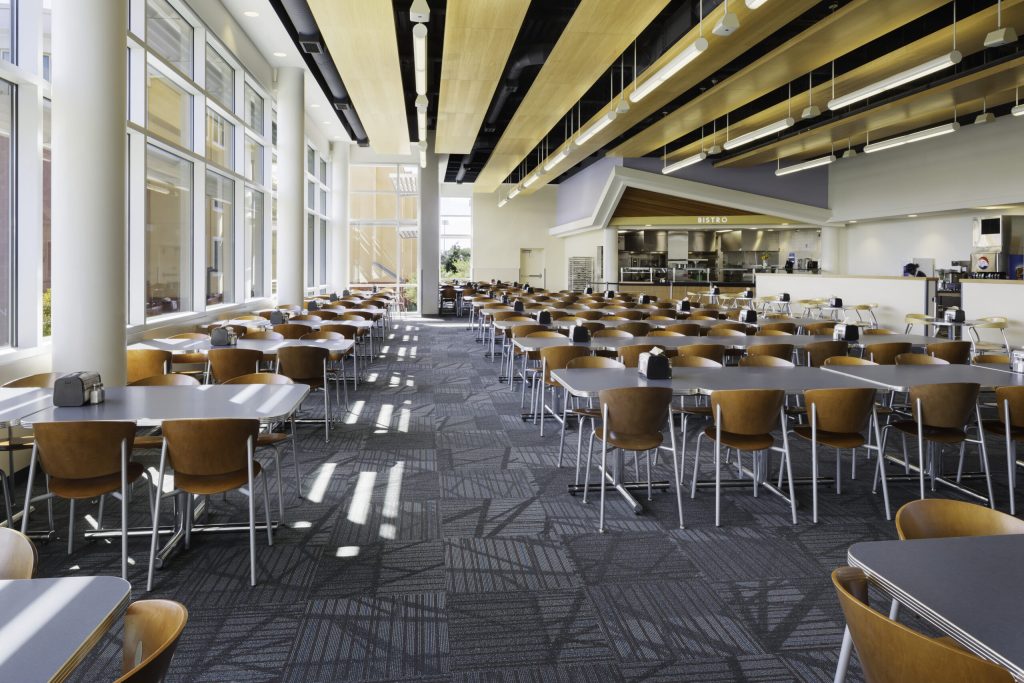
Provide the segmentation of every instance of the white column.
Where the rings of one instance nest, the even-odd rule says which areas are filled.
[[[612,226],[606,226],[603,232],[603,276],[605,282],[617,282],[618,278],[618,231],[616,227]]]
[[[277,287],[277,299],[279,303],[302,304],[305,281],[304,277],[305,191],[304,74],[301,68],[290,67],[277,70],[277,160],[278,166]]]
[[[840,272],[840,228],[831,226],[822,226],[820,229],[820,244],[819,267],[820,271],[824,273],[835,274]]]
[[[340,294],[344,289],[348,288],[349,242],[348,217],[348,178],[349,142],[337,142],[332,144],[331,192],[332,198],[332,205],[330,225],[331,233],[330,243],[332,251],[329,258],[330,268],[330,284],[333,290]]]
[[[52,164],[53,293],[52,298],[53,326],[52,350],[54,371],[98,370],[107,386],[124,385],[126,378],[126,162],[126,62],[127,0],[55,0],[52,14],[53,76],[52,142],[55,152]]]
[[[434,135],[428,135],[429,144],[426,167],[420,170],[420,217],[419,246],[420,274],[418,291],[420,304],[419,309],[422,315],[438,314],[439,264],[439,181],[438,172],[439,158],[434,152]]]

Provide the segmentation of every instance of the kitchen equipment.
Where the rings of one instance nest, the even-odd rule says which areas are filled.
[[[964,310],[956,307],[949,307],[944,313],[944,318],[945,322],[961,323],[965,322],[966,318]]]
[[[1011,367],[1014,372],[1024,374],[1024,350],[1017,349],[1013,351],[1011,355]]]
[[[1007,264],[1010,251],[1012,229],[1012,217],[1008,216],[991,217],[974,221],[971,261],[971,273],[998,273],[1005,274],[1007,270]]]
[[[64,375],[57,379],[54,385],[53,396],[54,405],[58,407],[78,407],[92,403],[94,389],[98,390],[95,395],[97,402],[102,402],[104,398],[101,379],[99,373],[94,371],[81,371]]]

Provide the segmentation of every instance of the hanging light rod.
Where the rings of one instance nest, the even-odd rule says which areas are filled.
[[[865,145],[864,150],[865,153],[871,153],[915,142],[956,132],[959,128],[960,124],[956,122],[946,124],[926,129],[905,135]]]
[[[954,50],[947,54],[901,72],[850,93],[834,99],[828,102],[828,108],[833,111],[903,85],[958,64],[963,58],[959,51]]]
[[[699,163],[707,158],[707,153],[703,151],[666,166],[662,169],[662,174],[669,174],[677,170]]]
[[[775,176],[782,176],[830,164],[836,161],[836,156],[831,154],[830,155],[785,167],[779,168],[775,171]]]
[[[641,85],[629,94],[630,101],[637,103],[707,50],[709,43],[704,37],[698,37],[697,39],[661,68],[652,76],[644,81]]]
[[[791,127],[795,124],[795,119],[788,117],[784,119],[726,141],[723,146],[727,151],[748,143],[787,129]]]
[[[616,112],[613,109],[601,117],[593,124],[579,134],[575,141],[576,145],[580,146],[584,144],[613,122],[617,116]]]

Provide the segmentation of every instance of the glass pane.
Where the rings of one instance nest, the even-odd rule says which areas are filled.
[[[264,194],[247,187],[245,193],[245,230],[244,279],[247,295],[251,298],[262,296],[263,276]]]
[[[418,251],[418,231],[407,231],[403,228],[400,232],[400,246],[401,250],[400,265],[400,276],[399,280],[402,286],[401,290],[406,301],[407,310],[413,311],[417,309],[417,278],[419,270]]]
[[[192,240],[192,163],[150,145],[147,147],[146,206],[146,317],[191,309],[190,287]]]
[[[218,174],[207,172],[206,180],[206,305],[212,305],[233,301],[233,223],[234,182]]]
[[[312,215],[307,215],[307,222],[306,249],[307,250],[306,269],[306,287],[312,287],[315,283],[315,275],[314,271],[315,261],[315,247],[316,243],[315,238],[316,218]]]
[[[13,257],[14,240],[12,214],[14,185],[11,180],[14,176],[13,167],[15,158],[14,99],[15,86],[5,81],[0,81],[0,346],[10,346],[12,342],[13,293],[12,289]]]
[[[350,267],[349,278],[352,283],[365,284],[372,283],[393,285],[396,281],[398,269],[398,232],[396,226],[372,225],[353,225],[350,229]]]
[[[375,184],[375,168],[371,166],[350,166],[349,171],[350,190],[355,191],[372,191],[376,189]]]
[[[322,159],[320,161],[320,169],[319,178],[321,183],[326,184],[327,182],[327,164],[326,160]]]
[[[244,175],[246,179],[262,185],[264,181],[263,166],[263,146],[258,143],[247,135],[245,138],[244,157]]]
[[[52,57],[52,0],[45,0],[42,6],[43,40],[42,51],[43,49],[42,62],[43,76],[45,80],[51,81]],[[0,2],[0,8],[6,5],[10,5],[10,1],[5,1]],[[4,12],[1,8],[0,12]]]
[[[401,213],[400,220],[403,222],[415,222],[418,218],[418,195],[404,195],[400,197]]]
[[[463,216],[454,216],[442,214],[440,220],[440,234],[443,236],[469,236],[471,233],[471,218]]]
[[[51,336],[51,279],[52,269],[51,194],[51,161],[52,157],[51,136],[51,112],[52,104],[49,99],[43,99],[43,150],[42,237],[42,326],[43,336]]]
[[[316,187],[313,181],[307,181],[307,208],[311,210],[315,210],[316,206]]]
[[[226,119],[208,108],[206,124],[206,156],[208,161],[228,169],[233,169],[233,146],[235,126]]]
[[[12,10],[12,4],[10,0],[0,0],[0,60],[13,63],[17,63],[15,56],[15,51],[14,36],[11,29],[14,21],[14,13]]]
[[[151,133],[187,148],[191,143],[191,119],[192,99],[190,95],[151,66],[147,73],[147,128]]]
[[[472,199],[468,197],[441,197],[439,200],[439,208],[441,216],[471,216]]]
[[[152,49],[190,77],[193,73],[193,27],[165,0],[147,0],[147,42]]]
[[[245,83],[244,90],[244,110],[245,121],[248,126],[256,131],[260,136],[264,135],[264,99],[250,86]]]
[[[234,111],[234,70],[226,60],[214,49],[208,44],[206,50],[206,89],[209,95],[227,109]]]
[[[326,219],[320,219],[320,237],[319,241],[320,247],[320,269],[318,282],[325,285],[329,280],[327,272],[328,252],[328,229]]]
[[[311,147],[307,147],[307,173],[315,176],[316,170],[316,154],[315,150]]]
[[[321,189],[319,193],[320,199],[320,213],[324,215],[328,214],[327,201],[327,194],[326,190]]]

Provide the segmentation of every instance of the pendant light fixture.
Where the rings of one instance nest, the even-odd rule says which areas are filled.
[[[808,73],[808,106],[803,111],[801,115],[801,120],[807,120],[815,118],[821,114],[820,108],[813,104],[813,73]]]
[[[987,34],[983,43],[985,48],[997,47],[1017,42],[1018,38],[1017,31],[1011,26],[1003,27],[1001,21],[1001,0],[997,0],[997,29]]]
[[[956,132],[960,126],[959,122],[954,121],[949,123],[874,143],[869,143],[864,146],[864,153],[871,153],[900,146],[911,143]]]
[[[791,100],[790,102],[790,113],[783,119],[767,125],[732,139],[727,139],[724,145],[725,150],[731,150],[759,139],[769,136],[787,129],[795,125],[795,121],[791,115]]]
[[[701,134],[701,151],[683,159],[663,167],[662,174],[669,174],[686,167],[694,165],[707,159],[708,155],[704,148],[704,131],[702,125]]]
[[[707,50],[709,45],[708,41],[703,36],[703,12],[701,1],[699,12],[699,37],[661,68],[652,76],[646,79],[643,84],[633,90],[629,96],[630,101],[635,103],[640,101],[667,80],[677,73]]]
[[[582,146],[614,121],[617,116],[616,110],[612,109],[603,115],[586,129],[580,132],[575,141],[576,146]],[[610,101],[614,101],[614,80],[613,73],[610,71]]]
[[[427,94],[426,80],[427,64],[427,28],[423,23],[418,23],[412,28],[415,83],[416,94],[423,95]]]
[[[814,168],[830,164],[836,161],[836,157],[833,153],[826,156],[785,167],[778,168],[775,172],[775,176],[782,176]]]

